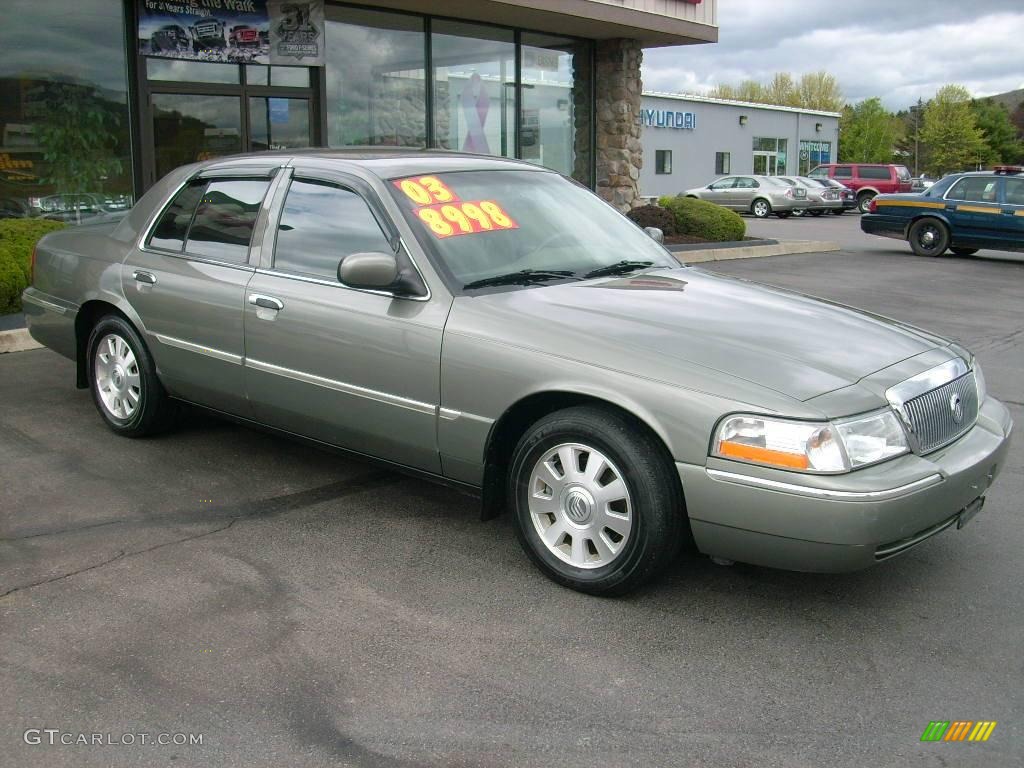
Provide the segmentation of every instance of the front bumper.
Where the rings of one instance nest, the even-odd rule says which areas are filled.
[[[961,512],[981,500],[1005,463],[1013,423],[1006,408],[992,397],[986,399],[975,427],[956,442],[927,456],[908,455],[844,475],[814,476],[769,469],[712,458],[705,467],[677,463],[695,541],[701,552],[721,558],[796,571],[838,572],[862,569],[901,553],[955,524]]]

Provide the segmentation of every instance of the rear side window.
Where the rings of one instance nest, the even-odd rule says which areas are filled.
[[[188,253],[222,261],[242,264],[248,260],[248,252],[253,231],[260,207],[270,184],[269,180],[239,180],[211,181],[199,203],[188,234],[186,249]]]
[[[148,245],[155,247],[180,253],[183,249],[190,225],[197,206],[206,188],[206,181],[187,185],[176,195],[159,220],[150,237]]]
[[[834,169],[833,178],[853,178],[853,171],[852,167],[848,166],[839,166]]]
[[[366,252],[393,253],[392,247],[364,199],[353,191],[333,185],[312,181],[297,179],[290,184],[278,229],[274,260],[274,269],[336,281],[340,260],[353,253]]]
[[[955,200],[996,203],[996,179],[989,177],[965,177],[954,184],[947,194],[947,199]]]
[[[858,171],[859,177],[863,179],[882,180],[891,180],[890,169],[884,166],[859,166]]]

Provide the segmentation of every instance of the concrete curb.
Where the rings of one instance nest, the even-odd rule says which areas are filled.
[[[808,253],[832,252],[841,250],[839,244],[831,241],[781,241],[774,244],[734,247],[736,246],[711,248],[698,250],[678,251],[673,254],[682,261],[689,264],[713,261]]]
[[[42,345],[35,341],[29,334],[28,329],[18,329],[0,332],[0,354],[25,351],[42,348]]]

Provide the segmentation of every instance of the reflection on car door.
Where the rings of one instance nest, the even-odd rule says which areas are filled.
[[[706,191],[702,195],[703,199],[722,205],[727,205],[727,195],[734,185],[736,180],[735,177],[727,177],[712,183]]]
[[[999,202],[999,179],[991,176],[965,176],[955,183],[946,194],[946,215],[952,226],[954,242],[968,241],[981,245],[992,244],[1001,238],[1000,228],[1002,208]]]
[[[365,183],[341,175],[305,173],[299,168],[287,189],[277,226],[269,226],[264,246],[267,269],[260,269],[248,286],[245,314],[246,387],[258,421],[322,441],[431,472],[441,471],[436,438],[441,342],[448,304],[437,300],[415,300],[348,288],[337,280],[339,262],[351,252],[392,252],[393,228]]]
[[[247,415],[243,367],[244,341],[242,325],[245,288],[255,270],[249,263],[250,241],[271,179],[257,179],[198,179],[185,185],[159,217],[142,247],[133,249],[123,263],[121,276],[124,294],[143,322],[148,344],[165,387],[172,395],[229,412]]]

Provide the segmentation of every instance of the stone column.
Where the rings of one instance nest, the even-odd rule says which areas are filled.
[[[642,49],[639,42],[628,38],[597,41],[595,52],[596,58],[595,108],[596,118],[596,187],[599,194],[624,213],[639,203],[638,179],[642,161],[642,146],[640,138],[641,82]]]

